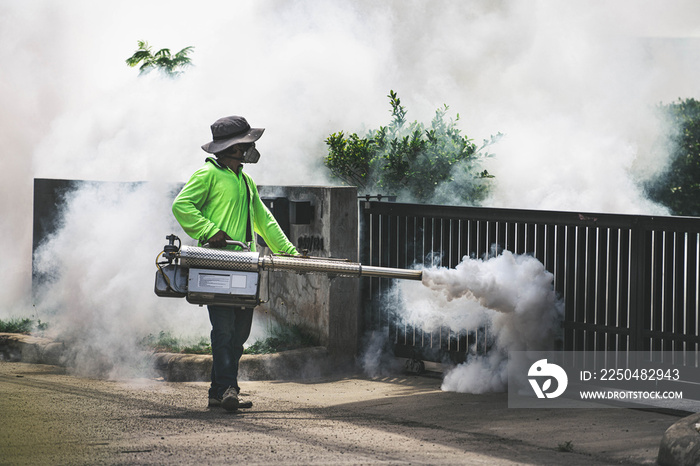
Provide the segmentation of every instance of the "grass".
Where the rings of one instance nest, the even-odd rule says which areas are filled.
[[[202,336],[197,343],[183,343],[169,332],[160,331],[158,336],[150,334],[141,340],[140,345],[148,348],[156,352],[184,353],[185,354],[211,354],[211,347],[208,339]]]
[[[258,340],[244,350],[244,354],[270,354],[288,350],[314,346],[318,346],[318,340],[298,325],[274,327],[269,330],[269,336],[262,340]],[[205,337],[194,343],[185,343],[168,332],[161,331],[157,336],[150,334],[140,341],[140,345],[156,352],[165,352],[191,354],[211,354],[211,347],[209,339]]]
[[[26,318],[11,318],[7,320],[0,319],[0,332],[7,333],[11,333],[30,334],[35,329],[42,331],[46,330],[49,324],[43,323],[39,319],[35,325],[34,319]]]
[[[267,354],[299,348],[317,346],[319,341],[315,337],[298,325],[292,325],[290,326],[280,326],[269,329],[269,336],[263,340],[259,340],[254,343],[244,350],[244,354]]]

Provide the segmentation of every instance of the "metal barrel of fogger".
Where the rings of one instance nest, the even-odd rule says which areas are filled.
[[[218,269],[256,272],[259,267],[259,254],[256,252],[238,251],[190,246],[182,246],[179,251],[178,255],[181,265],[190,268]]]
[[[392,278],[422,280],[422,271],[372,266],[367,266],[357,263],[338,260],[327,260],[316,258],[309,258],[290,256],[265,256],[261,258],[262,264],[262,268],[268,270],[284,270],[293,271],[301,273],[320,273],[337,275],[358,277],[363,276],[371,277]]]
[[[276,271],[282,270],[300,273],[318,273],[331,275],[355,277],[373,277],[422,280],[422,271],[404,269],[369,266],[342,260],[317,258],[309,258],[301,256],[261,256],[256,252],[249,252],[186,246],[182,246],[179,253],[180,264],[187,267],[247,271],[270,270]]]

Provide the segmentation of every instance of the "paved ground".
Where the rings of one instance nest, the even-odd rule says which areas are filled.
[[[114,381],[80,378],[66,375],[64,367],[0,361],[0,464],[454,464],[565,464],[569,465],[654,464],[663,432],[680,417],[651,411],[623,409],[548,410],[508,409],[506,394],[475,395],[441,392],[439,379],[414,376],[370,380],[362,377],[330,378],[291,382],[271,381],[242,382],[244,398],[254,401],[254,408],[233,414],[217,409],[206,409],[206,382],[167,382],[146,379]]]

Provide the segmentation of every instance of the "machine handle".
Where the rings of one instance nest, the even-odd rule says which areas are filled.
[[[227,245],[232,245],[241,247],[244,251],[249,252],[251,251],[249,245],[243,242],[234,240],[226,240]],[[202,247],[206,248],[210,248],[209,243],[205,243]]]

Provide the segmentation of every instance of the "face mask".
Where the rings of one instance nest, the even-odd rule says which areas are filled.
[[[246,163],[257,163],[260,157],[260,155],[259,151],[255,148],[255,144],[253,143],[251,147],[247,149],[244,153],[244,157],[243,162]]]

